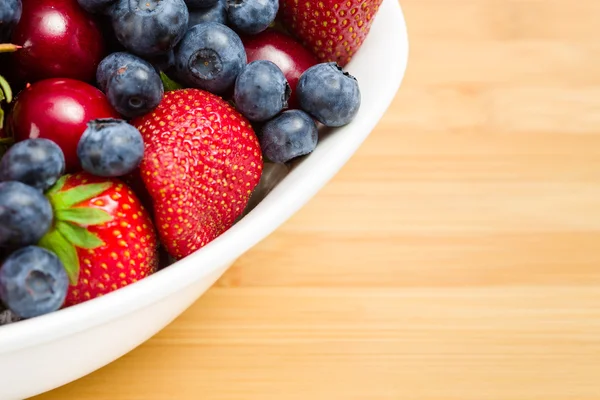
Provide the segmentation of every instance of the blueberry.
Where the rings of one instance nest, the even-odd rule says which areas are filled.
[[[266,30],[275,19],[279,8],[279,0],[227,0],[227,10],[229,25],[239,32],[250,35],[254,35]]]
[[[60,147],[52,141],[47,139],[40,138],[36,139],[29,139],[19,142],[12,146],[4,156],[0,162],[0,181],[18,181],[38,189],[41,191],[45,191],[55,184],[65,171],[65,160],[64,155]]]
[[[237,77],[247,62],[246,53],[242,41],[236,33],[225,25],[214,22],[208,22],[193,26],[186,34],[175,50],[175,65],[179,79],[190,86],[209,91],[216,94],[223,94],[232,87]]]
[[[285,163],[293,159],[313,152],[317,145],[318,139],[318,133],[316,125],[310,116],[304,112],[299,110],[289,110],[269,121],[263,126],[260,138],[260,144],[264,155],[271,161],[277,163]]]
[[[219,1],[217,0],[185,0],[185,1],[187,5],[190,10],[195,9],[193,10],[199,9],[208,8],[213,6]]]
[[[188,27],[190,28],[200,23],[207,22],[217,22],[226,25],[227,23],[227,17],[226,0],[218,0],[213,6],[206,8],[195,9],[195,10],[190,9],[189,14],[189,18]]]
[[[124,52],[109,54],[98,66],[96,77],[98,86],[106,95],[112,106],[122,115],[130,119],[147,113],[157,107],[162,99],[164,92],[164,88],[160,76],[150,63],[134,55]]]
[[[52,208],[49,202],[43,194],[38,190],[20,182],[12,181],[8,182],[0,182],[0,247],[21,246],[25,246],[37,243],[46,233],[50,228],[53,218]]]
[[[265,121],[272,118],[285,108],[287,107],[287,102],[291,94],[291,90],[286,78],[278,66],[270,61],[264,60],[259,60],[250,63],[244,68],[237,78],[234,93],[234,100],[238,110],[251,121]]]
[[[117,0],[78,0],[79,5],[88,12],[98,14],[102,14],[108,11],[110,6],[114,4]]]
[[[15,252],[5,260],[0,271],[0,298],[8,308],[21,318],[31,318],[43,315],[60,309],[66,297],[69,285],[69,280],[64,266],[56,255],[40,247],[34,246],[28,246]]]
[[[93,175],[104,177],[118,177],[130,173],[138,167],[144,155],[144,143],[140,132],[134,127],[123,120],[113,119],[99,119],[90,121],[78,144],[77,153],[83,169]]]
[[[301,109],[309,113],[325,126],[332,127],[339,127],[350,123],[356,116],[361,104],[361,94],[357,80],[352,76],[342,70],[335,62],[317,64],[303,73],[297,85],[297,95]]]
[[[22,13],[22,4],[21,0],[0,0],[0,44],[10,40],[10,36],[14,27],[15,27],[20,20]]]
[[[183,0],[117,0],[114,6],[109,9],[115,33],[119,41],[132,53],[142,56],[154,56],[168,53],[181,39],[187,30],[189,15],[187,7]]]

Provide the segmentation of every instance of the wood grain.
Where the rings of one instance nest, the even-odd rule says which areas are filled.
[[[598,400],[600,395],[600,33],[596,23],[600,18],[600,2],[591,0],[402,0],[409,27],[411,53],[406,81],[383,121],[352,160],[312,202],[270,237],[245,255],[198,303],[155,338],[113,364],[81,380],[36,398],[40,400],[90,399],[319,400]]]

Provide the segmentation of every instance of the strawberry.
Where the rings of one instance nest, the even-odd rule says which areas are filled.
[[[130,188],[118,179],[98,178],[86,173],[80,173],[73,175],[65,175],[46,194],[53,207],[55,216],[54,227],[40,240],[40,245],[54,252],[61,259],[69,276],[71,283],[64,306],[72,306],[103,295],[133,283],[151,274],[156,270],[158,261],[156,236],[150,217]]]
[[[162,243],[171,256],[177,259],[183,258],[204,246],[231,227],[236,219],[243,211],[253,190],[258,183],[262,172],[263,162],[259,142],[249,122],[228,103],[221,98],[206,91],[195,89],[183,89],[166,93],[161,103],[152,113],[131,121],[142,133],[146,145],[144,158],[140,165],[140,174],[153,203],[153,208],[156,225]]]
[[[342,67],[346,65],[362,45],[369,32],[375,16],[383,0],[280,0],[280,16],[287,29],[293,34],[322,62],[336,62]]]

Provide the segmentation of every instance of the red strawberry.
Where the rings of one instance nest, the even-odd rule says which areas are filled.
[[[65,175],[47,194],[55,213],[55,223],[53,229],[41,240],[40,245],[56,253],[64,264],[72,283],[65,302],[65,306],[75,305],[103,295],[133,283],[151,274],[156,270],[158,261],[157,250],[157,241],[153,226],[148,214],[132,191],[120,180],[95,177],[86,173],[80,173],[75,175]]]
[[[323,62],[335,61],[342,67],[347,64],[362,45],[370,30],[374,18],[383,0],[320,0],[314,1],[280,0],[280,15],[286,27],[292,33]]]
[[[249,122],[229,104],[219,97],[208,92],[195,89],[185,89],[168,92],[160,104],[152,113],[132,121],[142,134],[146,144],[145,155],[140,167],[141,176],[152,199],[156,226],[163,244],[168,252],[176,259],[184,257],[203,247],[231,227],[236,219],[243,211],[253,190],[259,182],[263,165],[261,150],[256,136]]]

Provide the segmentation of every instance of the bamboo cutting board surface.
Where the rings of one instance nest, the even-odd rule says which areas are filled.
[[[411,54],[405,83],[385,118],[353,159],[315,199],[270,237],[244,256],[197,304],[156,337],[118,361],[77,382],[41,396],[37,400],[93,399],[314,400],[600,400],[600,27],[600,2],[593,0],[401,0],[409,26]]]

